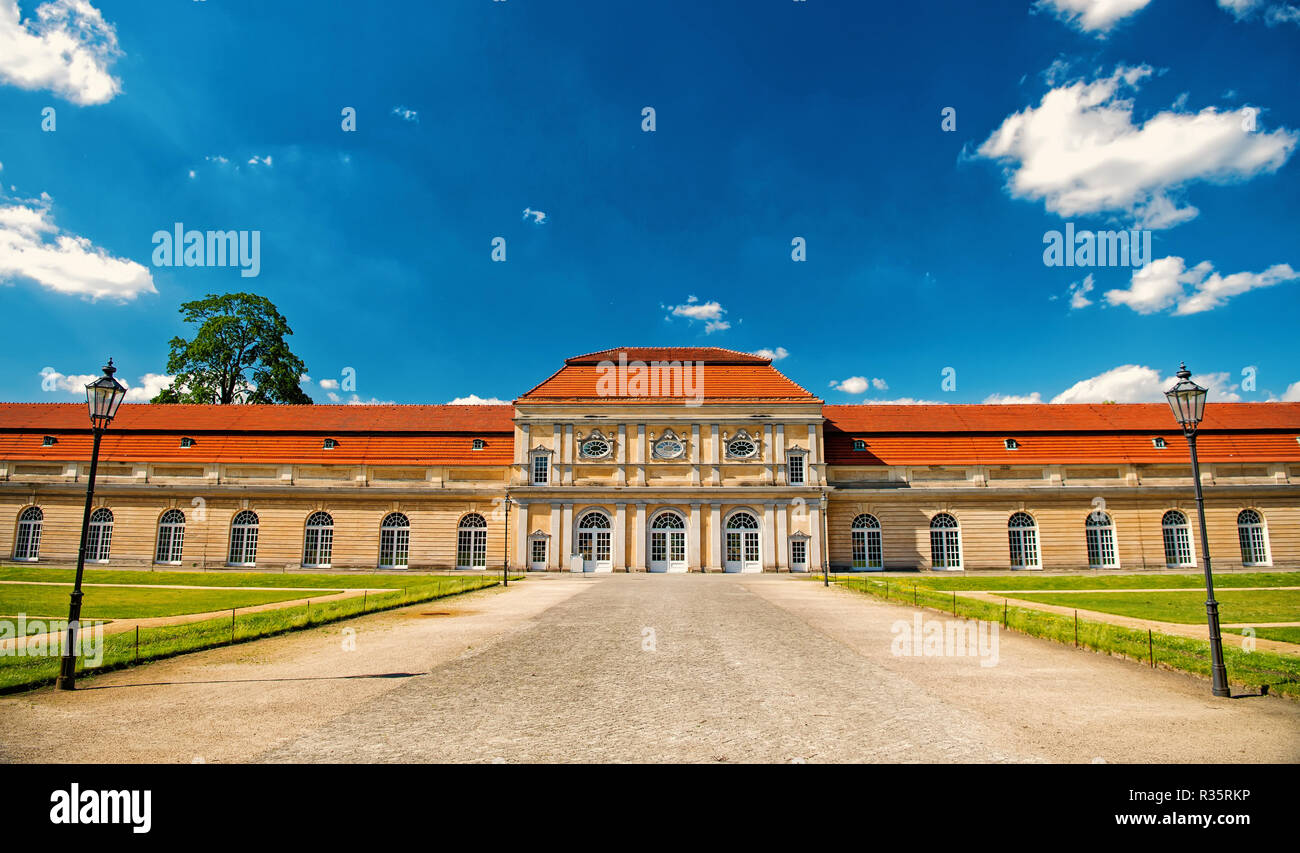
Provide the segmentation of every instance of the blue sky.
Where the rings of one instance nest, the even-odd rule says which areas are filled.
[[[506,1],[386,3],[0,1],[0,257],[0,297],[6,330],[0,400],[66,401],[110,353],[138,399],[162,382],[169,339],[185,332],[176,308],[207,293],[249,290],[269,297],[289,320],[316,401],[444,402],[472,396],[510,400],[547,376],[566,356],[619,345],[705,345],[776,353],[778,368],[830,402],[1154,400],[1183,359],[1221,400],[1300,399],[1300,366],[1292,332],[1300,303],[1300,197],[1295,150],[1300,131],[1300,9],[1280,0],[1081,0],[873,3],[845,0],[619,3]],[[235,267],[155,267],[152,236],[179,221],[188,229],[260,230],[260,275],[245,279]],[[1154,256],[1145,268],[1045,266],[1044,234],[1075,229],[1150,229]],[[506,239],[506,262],[492,261],[493,238]],[[356,391],[329,387],[352,368]],[[343,131],[343,108],[356,109],[356,131]],[[806,240],[806,261],[792,260],[793,238]],[[655,109],[655,131],[643,131],[643,107]],[[44,108],[54,108],[55,130],[42,130]],[[955,110],[955,131],[941,127],[946,107]],[[955,370],[956,389],[942,387],[945,367]]]

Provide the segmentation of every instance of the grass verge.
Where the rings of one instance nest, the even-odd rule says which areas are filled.
[[[78,672],[86,676],[186,653],[262,638],[305,628],[493,586],[500,583],[500,575],[475,575],[471,576],[435,576],[409,579],[410,586],[368,596],[287,607],[201,621],[105,635],[102,660],[95,666],[86,668],[84,659],[79,659]],[[0,694],[28,689],[54,682],[61,660],[56,656],[21,656],[0,654]]]
[[[1003,604],[968,599],[922,585],[894,579],[839,576],[834,579],[838,585],[884,599],[940,611],[958,616],[1001,623],[1009,630],[1087,649],[1200,676],[1209,680],[1209,641],[1137,630],[1035,610]],[[1300,657],[1258,650],[1248,651],[1226,641],[1223,650],[1230,681],[1235,688],[1257,691],[1264,688],[1300,701]]]

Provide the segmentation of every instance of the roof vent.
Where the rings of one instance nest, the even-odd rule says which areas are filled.
[[[188,448],[194,446],[196,442],[192,437],[187,436],[183,436],[180,441],[180,446],[183,448]]]
[[[338,443],[336,439],[332,438],[325,438],[323,441],[323,449],[329,450],[337,447]]]
[[[56,437],[48,435],[43,436],[42,446],[48,447],[52,446],[57,443]]]
[[[474,438],[472,444],[472,450],[481,450],[485,449],[486,445],[485,440],[478,438]]]
[[[867,449],[865,440],[861,439],[854,439],[853,443],[853,447],[854,451],[864,451]],[[1300,437],[1296,440],[1300,441]]]
[[[1012,438],[1007,438],[1004,442],[1005,448],[1008,450],[1015,450],[1019,449],[1019,445],[1016,439]]]
[[[1167,446],[1166,440],[1162,437],[1155,437],[1152,439],[1152,443],[1155,448],[1162,449],[1166,448]]]

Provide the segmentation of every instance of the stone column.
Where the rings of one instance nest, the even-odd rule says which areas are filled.
[[[530,556],[527,552],[528,530],[528,518],[529,504],[523,500],[519,502],[516,524],[516,540],[515,557],[511,566],[527,570],[530,564]]]
[[[562,554],[562,541],[561,526],[562,504],[552,502],[550,518],[550,539],[548,549],[548,558],[547,562],[548,568],[554,568],[563,569]]]
[[[636,485],[641,486],[645,486],[647,482],[646,475],[647,448],[646,425],[643,423],[636,425],[637,432]]]
[[[782,502],[776,505],[776,567],[778,571],[789,569],[789,551],[787,521],[788,509],[788,504]]]
[[[772,423],[765,424],[764,437],[765,482],[773,485],[776,481],[776,467],[778,463],[774,443],[774,429]]]
[[[764,503],[763,518],[763,567],[764,571],[777,568],[774,502],[768,500]]]
[[[616,485],[621,486],[626,484],[626,466],[628,461],[627,446],[626,425],[621,423],[617,426],[617,449],[616,454],[617,468],[615,478]]]
[[[615,503],[616,509],[614,540],[613,569],[617,571],[623,570],[627,567],[626,560],[626,504],[622,502]]]
[[[821,556],[822,540],[822,532],[820,500],[816,498],[810,498],[807,505],[809,514],[810,527],[809,558],[809,572],[821,572],[822,560]]]
[[[573,535],[573,506],[571,502],[566,502],[562,504],[561,537],[564,544],[560,554],[561,561],[560,565],[562,570],[567,571],[569,567],[569,557],[576,547]]]
[[[719,486],[721,482],[720,473],[721,444],[720,439],[720,425],[716,423],[710,425],[711,431],[711,448],[710,453],[711,475],[711,485],[715,486]]]
[[[785,437],[784,432],[784,424],[778,424],[776,428],[774,452],[776,459],[776,471],[777,473],[775,482],[779,485],[784,485],[788,483],[788,470],[786,462]]]
[[[692,424],[691,431],[691,453],[690,460],[692,464],[691,481],[691,486],[699,486],[701,482],[700,467],[701,458],[699,445],[700,441],[700,425],[698,423]]]
[[[573,424],[565,424],[563,427],[562,456],[562,460],[564,465],[563,480],[563,485],[572,485],[573,481]]]
[[[722,535],[721,506],[717,503],[709,504],[710,516],[710,570],[715,571],[721,571],[724,566],[724,554],[722,548]]]
[[[647,567],[645,554],[646,538],[646,505],[644,501],[637,501],[635,507],[634,540],[633,544],[634,560],[631,568],[636,571],[645,571]]]
[[[688,533],[688,571],[698,570],[703,567],[701,548],[700,524],[701,520],[700,503],[693,501],[690,505],[690,511]]]

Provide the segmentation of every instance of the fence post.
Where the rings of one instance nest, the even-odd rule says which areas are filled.
[[[311,602],[310,597],[307,601],[307,625],[310,625],[311,621]]]
[[[955,590],[952,594],[952,612],[955,617],[956,614],[956,595]]]
[[[368,590],[363,592],[363,613],[365,613],[367,608]]]
[[[1008,628],[1008,599],[1004,598],[1004,629]]]
[[[1149,648],[1149,656],[1150,666],[1154,668],[1153,638],[1152,632],[1149,628],[1148,634]]]
[[[232,608],[231,635],[230,642],[233,644],[235,640],[235,608]]]
[[[1074,643],[1076,650],[1079,646],[1078,637],[1078,623],[1077,608],[1074,612]]]
[[[135,628],[135,660],[138,664],[139,656],[139,627],[138,622]]]
[[[886,591],[886,598],[888,601],[890,595],[889,590],[889,584],[888,580],[885,581]]]
[[[913,588],[914,598],[914,606],[917,606],[917,589],[915,583]]]

